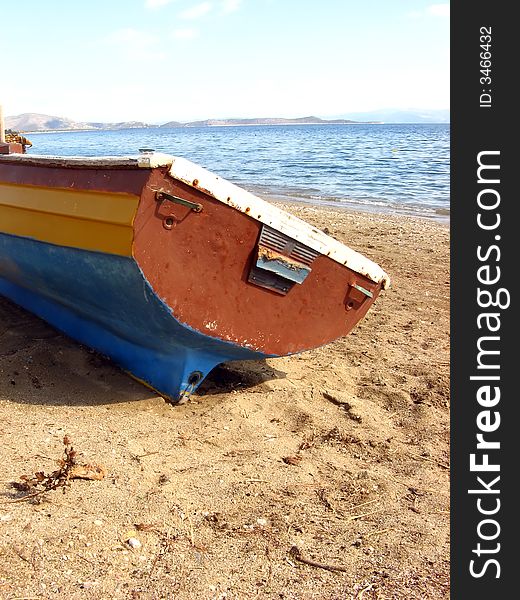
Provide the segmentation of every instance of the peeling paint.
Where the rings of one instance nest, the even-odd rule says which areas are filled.
[[[287,256],[259,244],[258,251],[257,266],[262,269],[268,270],[289,280],[301,284],[311,271],[310,267]]]

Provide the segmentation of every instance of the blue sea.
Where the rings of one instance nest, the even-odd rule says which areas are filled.
[[[353,124],[347,125],[311,125],[253,126],[131,129],[114,131],[87,131],[27,134],[34,146],[28,152],[32,154],[79,156],[125,156],[137,154],[139,148],[148,148],[186,158],[266,199],[272,198],[289,201],[301,201],[318,205],[344,206],[353,209],[382,212],[386,211],[431,217],[446,220],[450,211],[450,129],[448,124]]]

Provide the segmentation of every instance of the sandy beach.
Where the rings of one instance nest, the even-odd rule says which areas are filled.
[[[422,218],[354,212],[304,205],[280,205],[380,264],[392,278],[392,288],[383,292],[365,318],[350,335],[327,346],[300,355],[261,362],[231,363],[215,369],[189,403],[174,407],[105,360],[4,299],[0,299],[0,561],[0,600],[31,599],[229,600],[255,598],[298,600],[446,599],[449,595],[449,225]],[[11,485],[22,477],[56,470],[64,449],[63,436],[69,436],[80,462],[101,465],[107,475],[101,480],[72,479],[68,485],[20,502],[22,493]]]

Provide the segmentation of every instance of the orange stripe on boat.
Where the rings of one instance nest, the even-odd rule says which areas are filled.
[[[127,256],[132,255],[133,229],[133,221],[139,201],[139,197],[131,194],[65,190],[5,184],[0,184],[0,222],[5,233],[32,238],[52,244]]]

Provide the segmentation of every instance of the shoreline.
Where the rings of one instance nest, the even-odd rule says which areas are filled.
[[[249,185],[245,182],[238,181],[237,185],[266,201],[291,206],[312,206],[329,210],[334,210],[375,215],[383,218],[391,215],[406,217],[424,219],[450,226],[451,210],[443,208],[423,207],[419,204],[404,203],[399,205],[388,203],[374,199],[374,202],[351,199],[346,199],[330,197],[323,199],[312,197],[307,197],[303,194],[289,193],[283,193],[283,191],[271,191],[268,187],[260,185]]]
[[[302,198],[296,198],[292,196],[285,196],[282,194],[275,194],[263,193],[262,196],[264,200],[289,206],[293,204],[296,206],[301,205],[312,206],[334,211],[334,210],[375,215],[383,218],[386,216],[396,216],[423,219],[445,225],[450,226],[451,214],[449,211],[445,214],[446,209],[436,209],[443,212],[426,212],[418,207],[403,208],[396,206],[383,206],[379,204],[371,206],[368,202],[364,203],[350,202],[338,199],[338,200],[321,201]]]

